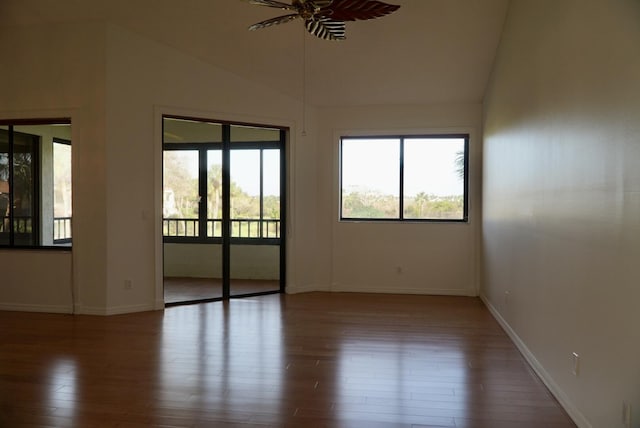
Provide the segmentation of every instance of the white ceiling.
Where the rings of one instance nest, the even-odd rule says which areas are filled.
[[[0,0],[0,23],[35,24],[84,20],[109,21],[243,77],[269,86],[282,93],[301,99],[303,91],[303,53],[306,45],[306,70],[307,102],[319,106],[342,106],[388,104],[420,104],[481,102],[500,37],[509,0],[385,0],[402,7],[391,15],[374,20],[347,23],[347,41],[325,41],[305,34],[301,20],[252,32],[247,31],[248,26],[258,21],[283,14],[281,10],[252,5],[242,0],[39,0]]]

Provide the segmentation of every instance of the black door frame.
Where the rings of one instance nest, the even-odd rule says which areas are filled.
[[[243,123],[170,115],[162,115],[163,152],[167,150],[197,150],[199,154],[199,195],[207,195],[206,162],[204,168],[204,179],[202,166],[203,152],[213,149],[220,149],[222,153],[222,238],[206,238],[206,222],[199,221],[199,238],[194,239],[190,238],[169,239],[163,235],[163,245],[168,242],[197,243],[222,243],[222,297],[216,297],[177,302],[165,302],[165,307],[211,302],[231,299],[283,293],[286,286],[286,249],[287,193],[286,179],[287,173],[286,152],[288,128],[273,125]],[[279,149],[280,159],[280,233],[278,238],[260,238],[260,242],[251,242],[254,238],[235,238],[231,237],[230,160],[231,151],[240,148],[245,149]],[[231,295],[231,245],[254,244],[279,246],[279,286],[278,290]],[[222,143],[164,143],[165,119],[175,119],[218,124],[222,126]],[[258,128],[279,130],[279,142],[265,141],[241,142],[231,141],[231,126],[248,126]],[[199,218],[201,221],[204,210],[200,210]],[[164,175],[161,185],[164,191]],[[206,221],[207,214],[205,209],[204,217]]]

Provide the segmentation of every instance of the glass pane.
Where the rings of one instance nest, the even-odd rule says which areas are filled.
[[[14,232],[13,245],[19,246],[56,245],[71,245],[71,124],[67,123],[39,124],[14,126],[9,134],[9,126],[0,126],[0,235],[0,244],[11,245],[10,230]],[[66,203],[65,218],[59,226],[65,239],[54,241],[54,230],[58,226],[55,219],[56,193],[56,176],[59,184],[63,177],[65,189],[59,192],[58,198],[66,197],[62,204]],[[54,146],[64,146],[63,155]],[[61,162],[66,172],[60,172]],[[8,143],[12,138],[12,149]],[[14,159],[10,163],[11,151]]]
[[[217,123],[205,122],[181,119],[167,118],[163,118],[163,143],[218,143],[222,142],[222,125]]]
[[[248,126],[232,125],[230,131],[231,142],[280,142],[280,130],[271,128],[255,127]]]
[[[207,237],[222,237],[222,150],[209,150],[207,153],[207,226]]]
[[[404,217],[408,219],[453,219],[460,220],[464,218],[464,160],[465,140],[461,138],[413,138],[404,140]]]
[[[230,250],[230,295],[234,296],[257,293],[278,291],[280,286],[279,278],[280,264],[280,247],[277,245],[231,245]]]
[[[274,150],[263,150],[263,213],[262,236],[266,238],[280,238],[280,150],[276,149]]]
[[[230,154],[230,175],[231,181],[230,185],[231,211],[231,237],[253,238],[260,237],[260,150],[232,150]]]
[[[9,228],[10,197],[9,182],[9,155],[8,132],[8,126],[0,126],[0,245],[10,245]]]
[[[72,237],[71,232],[72,208],[72,181],[71,147],[70,143],[62,142],[54,140],[53,147],[53,243],[57,244],[70,242]]]
[[[13,138],[13,181],[11,185],[13,193],[13,207],[9,207],[13,214],[14,246],[33,246],[39,244],[39,228],[38,195],[36,189],[38,182],[37,166],[38,162],[38,147],[41,135],[47,131],[37,126],[22,127],[14,127]]]
[[[198,152],[194,150],[164,150],[163,158],[163,235],[171,237],[197,237],[199,232],[199,223],[198,219],[199,211],[198,176]]]
[[[363,219],[399,219],[400,153],[400,143],[398,139],[347,139],[342,139],[342,181],[341,185],[342,195],[342,218]]]
[[[164,242],[163,247],[164,269],[164,295],[165,303],[176,303],[218,298],[222,297],[222,244],[182,243]]]

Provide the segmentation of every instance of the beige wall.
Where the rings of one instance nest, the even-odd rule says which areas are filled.
[[[318,261],[316,283],[334,291],[435,294],[476,295],[478,282],[478,239],[480,220],[480,206],[481,104],[457,104],[433,106],[383,106],[328,108],[321,110],[317,152],[318,172],[318,229],[313,250]],[[340,136],[351,135],[402,134],[422,134],[426,133],[468,133],[470,137],[470,207],[468,223],[395,223],[339,222],[339,178],[338,149]]]
[[[634,427],[640,423],[640,273],[640,120],[640,2],[633,0],[606,2],[598,0],[513,0],[485,103],[483,216],[484,278],[482,294],[527,356],[581,427],[622,427],[622,402],[634,404]],[[580,375],[574,377],[572,352],[580,354]]]
[[[14,251],[10,250],[0,250],[1,269],[0,282],[0,310],[25,311],[60,313],[69,313],[73,312],[72,301],[72,265],[70,252],[35,250]]]
[[[301,146],[297,144],[301,108],[298,102],[191,57],[112,25],[97,21],[86,24],[67,22],[63,24],[8,26],[0,27],[0,49],[5,53],[0,60],[0,77],[8,83],[0,100],[0,118],[72,117],[74,196],[73,253],[37,252],[7,250],[2,262],[4,273],[0,290],[1,308],[59,312],[63,310],[91,314],[109,314],[162,308],[161,178],[161,115],[165,113],[290,127],[292,131],[288,147],[289,162],[292,166],[288,177],[291,212],[298,203],[304,204],[314,196],[293,182],[315,183],[314,169],[308,163],[314,158],[305,153],[313,147],[315,139],[310,135]],[[295,252],[298,227],[309,231],[316,224],[313,217],[298,217],[288,223],[290,255],[289,290],[296,291],[295,265],[300,264],[300,255]],[[313,134],[313,111],[310,107],[307,129]],[[127,279],[134,285],[130,290],[123,286]],[[72,285],[76,289],[72,303],[70,290]]]
[[[73,228],[74,242],[73,261],[70,253],[18,251],[3,251],[2,259],[3,273],[0,301],[4,308],[59,311],[73,308],[69,292],[72,284],[69,272],[74,269],[75,304],[77,311],[91,311],[95,308],[102,308],[106,305],[105,282],[106,276],[105,251],[106,231],[104,99],[104,26],[97,23],[79,24],[67,23],[44,26],[0,26],[0,79],[5,82],[0,100],[0,117],[4,119],[66,117],[72,118],[74,219]]]
[[[108,29],[107,93],[109,165],[119,165],[110,170],[109,206],[128,206],[131,211],[113,210],[109,216],[110,229],[124,231],[109,242],[109,283],[110,303],[117,307],[150,301],[150,280],[156,283],[154,295],[158,307],[161,260],[158,256],[159,236],[154,230],[161,212],[154,195],[160,195],[159,157],[160,151],[159,118],[162,113],[290,126],[294,129],[288,147],[289,169],[287,292],[317,290],[393,292],[476,295],[477,291],[477,245],[479,218],[479,171],[481,106],[477,104],[432,107],[420,106],[326,109],[320,115],[308,108],[307,136],[298,135],[302,118],[298,103],[178,52],[145,39],[115,25]],[[472,160],[471,221],[467,224],[421,224],[371,225],[339,224],[337,220],[337,137],[345,130],[351,132],[467,132],[471,134]],[[129,277],[143,289],[123,290],[123,282]],[[152,259],[154,245],[156,258]],[[133,171],[131,176],[123,171]]]
[[[109,207],[108,226],[111,238],[107,243],[108,263],[107,293],[110,310],[136,310],[162,307],[162,244],[161,239],[162,197],[161,155],[162,151],[161,114],[173,114],[194,117],[290,127],[293,133],[288,145],[289,162],[294,168],[288,179],[289,184],[296,180],[298,159],[307,147],[298,144],[295,122],[300,120],[300,106],[296,101],[161,44],[154,42],[114,25],[109,25],[107,31],[107,123],[108,195]],[[290,245],[295,246],[298,227],[305,227],[309,219],[301,218],[289,225]],[[299,195],[296,188],[290,186],[289,193],[291,209],[313,195]],[[298,264],[298,254],[290,252],[290,265]],[[130,290],[125,290],[124,281],[130,278],[135,286]],[[295,291],[296,278],[291,274],[290,288]],[[302,170],[301,174],[312,174]]]
[[[73,283],[77,313],[108,314],[162,308],[161,175],[161,115],[172,114],[291,127],[292,131],[287,146],[288,167],[287,292],[322,290],[465,294],[477,293],[477,243],[479,204],[480,105],[372,107],[317,110],[307,107],[306,136],[301,135],[302,109],[299,102],[178,51],[112,24],[66,24],[45,29],[35,26],[15,27],[1,45],[13,54],[13,66],[1,68],[9,81],[20,82],[0,102],[1,117],[22,117],[71,116],[73,121],[74,209]],[[344,132],[470,132],[472,155],[471,223],[467,224],[410,224],[378,225],[341,224],[337,222],[337,137]],[[0,301],[29,305],[30,299],[11,294],[8,288],[0,292]],[[44,270],[25,286],[37,294],[49,276]],[[65,280],[51,288],[63,296],[71,286]],[[32,258],[26,253],[18,257],[27,268]],[[71,268],[71,256],[61,268],[61,273]],[[126,290],[124,284],[130,280],[134,287]]]

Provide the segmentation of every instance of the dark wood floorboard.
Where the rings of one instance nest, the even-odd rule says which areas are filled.
[[[477,298],[318,293],[293,295],[274,295],[170,308],[163,311],[106,317],[0,312],[0,427],[366,427],[422,428],[427,427],[531,427],[566,428],[575,426]]]

